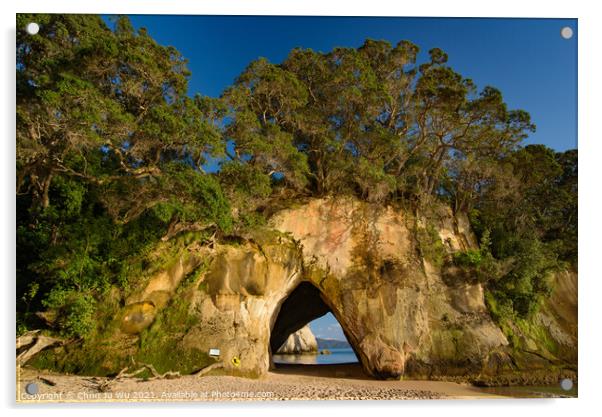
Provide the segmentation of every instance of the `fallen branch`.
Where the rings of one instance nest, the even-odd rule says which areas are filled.
[[[40,334],[40,330],[34,330],[21,336],[16,339],[17,359],[17,365],[20,366],[24,364],[42,350],[54,345],[66,343],[62,340],[46,336]],[[19,350],[27,346],[28,347],[19,353]]]
[[[26,333],[16,339],[16,345],[17,349],[20,349],[21,347],[29,345],[33,343],[38,336],[38,335],[41,330],[34,330]]]
[[[222,362],[218,362],[204,368],[193,374],[191,374],[197,377],[200,377],[215,369],[220,369],[224,368],[224,364]]]
[[[161,374],[150,364],[143,364],[143,368],[146,367],[153,375],[153,377],[147,378],[148,380],[163,379],[171,379],[178,378],[181,376],[179,372],[168,371],[162,374]]]
[[[39,376],[38,375],[37,379],[50,386],[56,386],[56,382],[47,378]]]
[[[127,372],[130,366],[124,368],[114,377],[100,382],[96,379],[91,380],[98,385],[96,387],[99,391],[104,392],[110,390],[111,385],[124,379],[130,378],[134,378],[146,370],[150,371],[153,377],[145,378],[145,380],[170,379],[177,378],[181,376],[179,372],[168,371],[162,374],[157,371],[152,364],[147,364],[141,363],[142,366],[132,372]]]

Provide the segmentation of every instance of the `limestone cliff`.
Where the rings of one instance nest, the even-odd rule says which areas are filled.
[[[468,279],[461,279],[446,269],[446,261],[453,252],[477,247],[466,218],[453,215],[449,209],[433,209],[429,216],[413,213],[400,207],[384,207],[348,199],[314,199],[277,212],[271,217],[268,227],[236,240],[207,247],[191,240],[172,264],[148,279],[123,300],[124,304],[103,337],[103,343],[119,346],[118,352],[98,359],[98,370],[113,371],[132,357],[146,362],[191,372],[213,361],[223,361],[225,372],[232,375],[261,376],[272,366],[271,356],[288,338],[312,320],[330,311],[334,314],[365,370],[376,378],[457,378],[485,380],[503,375],[530,375],[532,369],[576,370],[576,299],[566,300],[565,292],[573,293],[577,275],[568,275],[540,313],[540,326],[534,329],[511,323],[501,325],[492,319],[481,283]],[[71,349],[71,359],[81,346],[47,352],[47,364]],[[207,353],[212,347],[221,350],[218,358],[208,358]]]
[[[282,354],[294,354],[317,353],[318,349],[318,344],[316,339],[309,326],[310,325],[305,325],[304,327],[289,335],[284,344],[278,349],[277,353]]]
[[[402,376],[407,371],[423,375],[477,372],[487,360],[487,354],[508,344],[504,334],[492,321],[485,306],[482,287],[478,284],[461,283],[449,285],[444,282],[438,269],[429,259],[419,256],[420,250],[415,239],[415,228],[421,227],[426,221],[390,207],[382,208],[351,200],[313,200],[304,206],[279,213],[271,220],[274,227],[291,235],[300,242],[305,262],[305,276],[323,293],[323,298],[339,321],[360,360],[368,372],[375,376],[385,378]],[[465,249],[476,243],[465,221],[459,221],[448,213],[443,213],[435,226],[441,240],[449,251]]]

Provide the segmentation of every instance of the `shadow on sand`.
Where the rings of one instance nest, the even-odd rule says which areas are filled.
[[[272,371],[274,373],[288,375],[298,375],[331,378],[343,378],[363,380],[375,380],[365,372],[359,363],[324,364],[289,364],[277,363]]]

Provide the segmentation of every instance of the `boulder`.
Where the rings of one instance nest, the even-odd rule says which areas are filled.
[[[309,326],[310,325],[306,325],[299,330],[289,335],[284,344],[278,349],[277,353],[282,354],[303,354],[310,353],[315,354],[318,350],[318,344],[316,339]]]

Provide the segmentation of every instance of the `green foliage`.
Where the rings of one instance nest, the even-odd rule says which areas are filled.
[[[537,309],[543,297],[550,295],[552,290],[551,281],[551,272],[559,269],[559,265],[553,252],[542,243],[536,239],[528,240],[524,239],[516,243],[517,247],[511,261],[509,271],[496,282],[493,287],[497,290],[497,294],[502,293],[511,301],[514,310],[520,317],[530,317]]]
[[[242,213],[239,217],[239,221],[242,228],[247,230],[251,229],[255,229],[266,225],[267,221],[264,215],[260,213],[252,212]]]
[[[54,310],[58,316],[57,324],[61,330],[62,335],[69,337],[77,337],[86,338],[91,334],[95,326],[95,300],[91,295],[73,290],[64,290],[56,288],[50,292],[48,296],[43,302],[44,306]]]
[[[513,330],[511,324],[517,319],[512,305],[512,301],[508,299],[503,292],[493,291],[485,291],[485,301],[489,311],[493,319],[500,327],[513,347],[520,347],[520,340]]]
[[[434,266],[439,267],[443,265],[445,259],[446,253],[444,245],[435,228],[431,225],[427,225],[426,227],[418,227],[416,231],[416,237],[420,256],[432,263]]]
[[[251,165],[246,164],[239,162],[228,162],[223,164],[219,173],[219,178],[225,189],[229,191],[230,199],[235,202],[237,207],[251,208],[268,198],[272,191],[272,186],[270,177]]]
[[[179,335],[183,334],[189,328],[197,323],[197,319],[189,313],[189,303],[179,300],[168,306],[159,313],[152,325],[141,334],[140,343],[140,349],[136,355],[135,359],[143,363],[150,363],[161,373],[169,371],[178,371],[185,375],[199,370],[214,362],[208,354],[197,349],[190,349],[182,347],[179,343]]]
[[[232,229],[231,209],[229,202],[222,191],[219,183],[213,176],[201,175],[189,166],[181,163],[173,163],[164,170],[168,175],[158,183],[157,187],[164,189],[166,195],[171,194],[169,200],[157,204],[152,210],[158,218],[167,223],[175,217],[180,221],[190,223],[201,222],[209,222],[214,223],[223,231],[227,233]]]
[[[497,322],[508,339],[512,347],[520,351],[530,348],[525,345],[525,340],[529,339],[535,342],[539,347],[544,348],[548,353],[557,354],[559,347],[552,337],[550,336],[549,331],[546,327],[538,323],[533,322],[530,317],[526,317],[516,312],[512,299],[508,298],[504,292],[494,291],[486,291],[485,296],[485,300],[493,319]]]
[[[466,267],[479,267],[483,260],[483,258],[480,250],[469,249],[469,250],[462,252],[457,252],[453,254],[453,260],[456,265]]]
[[[474,203],[470,218],[474,230],[488,239],[491,253],[502,267],[500,276],[489,283],[493,295],[501,302],[509,304],[518,316],[528,318],[537,310],[542,300],[552,292],[551,274],[565,267],[566,263],[575,263],[577,256],[577,180],[577,152],[556,153],[541,145],[530,145],[506,156],[501,163],[504,168],[496,183],[484,188]]]
[[[290,187],[300,189],[304,187],[308,170],[306,156],[299,152],[294,142],[294,135],[283,126],[293,122],[295,113],[307,102],[308,93],[302,83],[291,73],[269,62],[263,57],[250,64],[238,78],[233,86],[226,91],[224,98],[232,112],[232,119],[227,128],[227,135],[236,139],[233,160],[247,164],[258,173],[271,177],[275,174],[281,175]],[[248,173],[241,173],[248,178]]]
[[[494,291],[486,291],[485,296],[485,300],[488,306],[490,312],[495,320],[499,322],[503,321],[505,319],[509,319],[513,317],[514,313],[511,300],[508,300],[503,293],[497,293]]]
[[[501,272],[501,263],[492,255],[490,249],[491,243],[489,231],[486,229],[482,236],[479,249],[469,249],[465,251],[455,252],[452,256],[453,264],[463,270],[463,274],[467,279],[485,283],[499,279]]]
[[[477,276],[482,276],[487,269],[484,270],[483,265],[488,265],[487,281],[491,290],[491,297],[497,299],[498,303],[512,310],[518,317],[529,318],[537,311],[543,299],[551,294],[552,289],[552,272],[558,271],[561,267],[552,251],[539,241],[535,239],[518,240],[512,256],[499,261],[489,255],[486,262],[481,261],[479,265],[473,265],[476,269]]]
[[[384,202],[403,196],[420,199],[439,194],[440,188],[448,179],[449,167],[473,154],[480,165],[513,150],[533,127],[526,112],[507,110],[500,91],[486,86],[479,94],[471,80],[464,78],[447,65],[447,55],[437,48],[430,51],[431,61],[422,65],[416,63],[418,48],[406,40],[394,46],[386,42],[368,39],[360,48],[336,48],[328,53],[318,53],[312,50],[294,49],[282,65],[273,65],[262,57],[250,64],[223,97],[232,112],[225,131],[234,146],[230,159],[250,166],[269,177],[279,175],[289,188],[319,194],[349,192],[369,201]],[[470,186],[480,179],[472,176],[463,183],[455,182],[448,190],[464,200]]]

